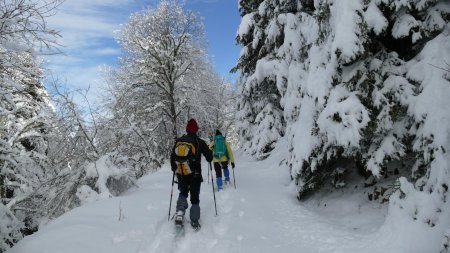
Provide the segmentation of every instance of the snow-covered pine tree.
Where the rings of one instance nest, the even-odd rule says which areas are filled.
[[[378,178],[386,173],[388,162],[414,156],[417,163],[412,167],[403,167],[415,181],[422,176],[417,182],[420,190],[429,183],[438,181],[438,178],[430,179],[426,174],[432,172],[431,161],[439,150],[423,146],[423,141],[435,142],[432,137],[444,131],[446,124],[433,130],[429,129],[426,137],[421,136],[421,129],[427,124],[427,120],[440,113],[444,102],[427,96],[424,87],[428,87],[428,92],[445,89],[448,79],[441,69],[432,69],[432,65],[442,66],[445,62],[445,55],[431,59],[429,55],[437,51],[447,52],[443,38],[446,34],[445,27],[448,22],[448,3],[438,2],[422,4],[416,1],[386,1],[378,3],[374,1],[367,3],[354,1],[347,3],[343,1],[332,5],[324,2],[316,6],[319,13],[325,13],[325,27],[322,20],[318,20],[319,24],[327,29],[325,32],[319,31],[319,45],[323,47],[322,51],[328,52],[329,58],[324,61],[332,64],[329,81],[322,86],[327,88],[325,95],[326,100],[317,108],[317,125],[311,128],[316,143],[300,169],[296,170],[300,194],[319,186],[323,178],[333,174],[333,163],[343,158],[351,159]],[[425,83],[420,82],[428,75],[421,76],[417,74],[417,65],[427,69],[438,77]],[[443,153],[448,142],[443,141],[439,145]],[[446,183],[441,183],[441,195],[445,190]],[[310,60],[318,55],[310,51]],[[434,168],[444,174],[445,168]],[[437,102],[431,106],[426,99]],[[424,57],[428,63],[427,67],[424,63]],[[356,24],[352,30],[350,24]],[[441,113],[441,119],[447,118]],[[418,106],[418,101],[424,103]],[[328,71],[321,70],[322,74]],[[441,140],[447,137],[441,136]]]
[[[295,8],[283,9],[290,1],[266,1],[240,2],[246,7],[238,33],[238,42],[243,46],[241,59],[237,67],[241,72],[242,86],[240,91],[243,97],[239,105],[239,119],[241,126],[250,127],[255,118],[255,112],[248,98],[266,91],[267,89],[249,85],[256,77],[263,78],[269,73],[280,78],[274,78],[286,126],[285,137],[289,145],[288,163],[291,169],[291,175],[297,184],[300,198],[319,187],[336,172],[339,163],[354,164],[377,179],[389,173],[389,162],[410,158],[416,161],[414,165],[403,164],[402,170],[416,185],[412,185],[403,177],[399,182],[400,190],[391,197],[391,214],[400,207],[416,214],[412,217],[433,226],[438,223],[447,227],[450,221],[442,215],[450,210],[446,200],[450,181],[448,150],[450,144],[448,114],[443,108],[450,108],[444,94],[450,94],[449,75],[446,61],[449,57],[449,20],[450,4],[446,1],[396,0],[353,0],[295,1]],[[252,41],[256,46],[262,35],[261,31],[279,35],[278,44],[267,51],[255,53]],[[258,131],[253,130],[241,133],[241,137],[247,148],[251,147],[250,141],[260,138]],[[264,22],[259,22],[267,11],[267,5],[276,14]],[[278,60],[277,68],[270,66],[267,56]],[[426,208],[414,209],[417,201],[427,202]],[[257,66],[266,67],[259,76],[250,74],[258,73]]]
[[[278,27],[278,21],[274,18],[279,12],[291,8],[290,3],[280,6],[275,5],[279,1],[239,1],[240,14],[242,18],[237,34],[236,41],[242,45],[239,61],[233,70],[240,72],[238,87],[238,92],[240,96],[237,107],[237,127],[241,140],[241,144],[244,149],[259,159],[267,157],[277,141],[284,133],[284,123],[283,112],[280,103],[281,95],[278,86],[284,86],[285,77],[278,73],[282,63],[274,50],[280,45],[282,35]]]

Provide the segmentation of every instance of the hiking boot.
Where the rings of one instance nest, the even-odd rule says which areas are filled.
[[[175,217],[175,225],[180,226],[182,226],[184,221],[184,212],[180,210],[176,212]]]
[[[201,226],[199,222],[197,221],[191,221],[191,225],[193,229],[197,231],[201,229]]]

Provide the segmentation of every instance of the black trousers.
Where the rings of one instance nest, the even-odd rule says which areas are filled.
[[[190,192],[190,198],[191,204],[199,204],[200,200],[199,197],[201,184],[202,182],[202,177],[200,173],[192,173],[192,174],[185,176],[184,176],[177,174],[178,182],[178,188],[180,192],[180,196],[184,197],[186,200],[188,197]]]

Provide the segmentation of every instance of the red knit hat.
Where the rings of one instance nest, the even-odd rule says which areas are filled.
[[[190,119],[187,124],[186,128],[186,132],[190,132],[195,133],[199,130],[197,123],[195,120],[196,119]]]

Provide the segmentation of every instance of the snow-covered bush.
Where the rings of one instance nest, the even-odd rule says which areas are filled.
[[[22,238],[22,235],[20,231],[22,225],[11,212],[7,207],[0,203],[0,252],[4,252],[9,248],[16,242]]]
[[[127,168],[128,164],[124,163],[117,163],[118,160],[115,154],[108,154],[101,157],[96,161],[85,166],[86,173],[86,177],[88,182],[92,180],[95,184],[94,187],[100,195],[100,197],[106,197],[117,196],[130,188],[135,185],[136,176],[131,169]]]
[[[119,162],[115,154],[107,154],[92,162],[85,162],[77,166],[68,167],[60,171],[58,174],[36,188],[34,192],[15,204],[13,208],[21,217],[32,217],[30,226],[37,226],[49,219],[55,218],[72,209],[84,203],[97,200],[101,198],[107,198],[119,195],[130,188],[135,185],[136,175],[128,168],[126,164]]]
[[[442,242],[442,245],[440,253],[446,253],[450,252],[450,229],[447,229]]]

